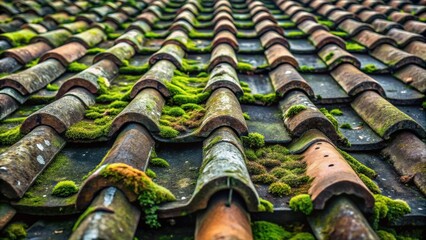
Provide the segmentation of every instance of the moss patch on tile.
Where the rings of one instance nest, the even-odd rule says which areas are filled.
[[[68,71],[71,72],[80,72],[86,70],[89,66],[85,64],[77,62],[78,61],[73,61],[75,62],[70,63],[67,68]]]
[[[23,46],[28,44],[32,38],[37,36],[37,34],[33,31],[29,29],[23,29],[18,31],[0,34],[2,36],[8,39],[8,42],[14,47],[18,47]]]
[[[342,133],[339,128],[339,124],[336,118],[325,108],[320,108],[319,110],[323,113],[326,118],[330,121],[335,129],[337,134],[344,145],[349,146],[350,146],[350,142],[349,141]],[[335,113],[337,113],[336,110]]]
[[[398,200],[394,200],[388,197],[378,194],[374,195],[375,200],[375,204],[373,213],[370,219],[371,220],[373,229],[378,229],[380,223],[384,222],[393,223],[397,220],[402,217],[406,214],[411,212],[411,208],[409,206],[405,201],[397,199]]]
[[[315,240],[314,236],[308,232],[303,232],[303,227],[297,225],[291,226],[285,228],[279,225],[270,222],[264,221],[257,221],[252,223],[252,227],[253,237],[254,240],[283,240],[290,239],[294,240],[298,239],[311,240]]]
[[[28,227],[25,223],[21,222],[15,222],[10,224],[1,232],[0,237],[0,239],[16,240],[21,239],[25,239],[27,236],[26,228]]]
[[[287,118],[291,118],[295,116],[301,112],[307,109],[308,108],[304,105],[300,104],[298,105],[294,105],[287,109],[285,113],[284,112],[284,117]]]
[[[353,41],[346,41],[345,43],[346,49],[347,51],[352,52],[361,52],[366,50],[367,49],[363,46]]]
[[[309,215],[313,210],[313,204],[311,198],[309,194],[300,194],[296,196],[295,196],[290,199],[289,206],[293,211],[299,211],[305,214],[305,215]]]
[[[363,68],[362,66],[362,71],[366,73],[373,73],[377,71],[377,69],[375,65],[373,64],[366,64]]]
[[[75,183],[74,181],[66,180],[62,181],[61,181],[56,184],[52,191],[52,195],[54,196],[61,197],[68,197],[78,192],[79,188],[78,187]]]

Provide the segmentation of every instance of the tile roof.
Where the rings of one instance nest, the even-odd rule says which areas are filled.
[[[282,0],[169,0],[119,1],[19,0],[0,2],[0,218],[0,238],[17,239],[25,236],[32,239],[192,239],[290,239],[377,239],[392,235],[421,238],[426,224],[426,144],[425,94],[426,90],[426,1]]]

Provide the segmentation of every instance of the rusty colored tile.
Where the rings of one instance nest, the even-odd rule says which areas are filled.
[[[138,30],[143,33],[145,34],[150,31],[151,31],[151,26],[144,21],[140,20],[137,21],[133,22],[126,30],[128,31],[135,30],[133,29]]]
[[[263,20],[255,25],[255,29],[257,33],[258,36],[262,36],[265,33],[269,31],[274,31],[281,35],[284,35],[284,33],[283,29],[276,24],[276,23],[269,20]]]
[[[139,52],[142,50],[143,46],[143,41],[144,39],[143,34],[141,31],[134,29],[129,31],[128,31],[122,35],[114,41],[114,44],[117,44],[122,42],[126,43],[130,45],[134,48],[135,52]]]
[[[412,131],[421,137],[426,137],[426,130],[410,117],[401,111],[382,97],[373,91],[366,91],[356,97],[354,101],[350,104],[357,113],[377,134],[385,139],[390,139],[393,133],[403,130]]]
[[[314,93],[312,89],[309,85],[297,71],[294,67],[288,64],[282,64],[268,74],[276,93],[280,96],[285,96],[289,92],[295,90],[300,90],[306,93],[309,97],[314,97]]]
[[[199,14],[199,9],[193,4],[187,3],[189,4],[185,4],[182,8],[178,9],[179,10],[175,13],[178,15],[183,12],[185,11],[189,11],[190,12],[194,15],[195,15],[195,16]]]
[[[231,21],[227,19],[223,19],[216,23],[214,30],[215,34],[217,34],[221,31],[228,31],[235,35],[236,37],[237,33],[237,30],[232,21]]]
[[[61,97],[65,94],[70,90],[77,87],[80,87],[85,89],[95,95],[99,90],[98,78],[103,78],[110,82],[118,75],[119,70],[117,65],[113,62],[109,60],[105,59],[91,66],[85,70],[73,76],[65,81],[60,87],[56,95],[57,99]]]
[[[376,32],[384,34],[388,32],[389,30],[397,28],[402,29],[402,27],[400,24],[390,21],[383,19],[375,19],[372,24]]]
[[[155,22],[159,21],[158,20],[158,19],[154,13],[148,12],[144,12],[136,17],[136,20],[141,20],[147,23],[152,29],[154,26]]]
[[[404,29],[410,32],[416,33],[422,35],[422,36],[426,36],[426,23],[417,21],[407,21],[404,25]]]
[[[72,125],[83,119],[86,107],[84,103],[77,97],[73,95],[69,95],[65,94],[63,97],[53,102],[39,110],[30,115],[23,123],[21,127],[21,132],[25,134],[29,133],[33,129],[38,127],[41,125],[50,126],[60,134],[64,132]],[[86,100],[83,102],[88,102],[93,105],[95,101],[93,95],[86,90],[82,88],[75,88],[69,92],[79,92]]]
[[[359,43],[367,47],[368,49],[373,50],[380,46],[387,45],[389,44],[395,46],[397,45],[395,41],[389,37],[367,30],[362,31],[353,37],[354,40]]]
[[[7,50],[2,54],[7,57],[12,57],[22,64],[25,64],[39,57],[44,53],[50,50],[51,48],[49,45],[43,42],[38,42],[23,47],[15,48]]]
[[[270,13],[269,9],[262,5],[257,5],[259,6],[256,6],[250,9],[249,10],[251,16],[255,16],[262,13],[270,14]]]
[[[320,0],[318,1],[312,1],[309,3],[310,7],[314,9],[317,12],[323,15],[325,14],[319,12],[324,5],[328,5],[329,7],[329,2],[327,1]]]
[[[116,13],[109,14],[105,17],[105,21],[109,21],[112,22],[118,26],[119,26],[123,23],[129,19],[129,18],[126,14],[119,12],[114,12]]]
[[[253,239],[250,222],[250,218],[244,207],[237,199],[232,201],[232,203],[228,203],[228,199],[226,195],[220,195],[212,198],[210,203],[206,210],[201,213],[197,216],[197,220],[195,234],[195,239],[222,239],[245,240]]]
[[[376,11],[385,15],[388,15],[392,13],[393,12],[397,11],[398,10],[390,6],[382,4],[383,5],[378,5],[372,8]]]
[[[342,22],[348,19],[354,19],[355,21],[355,18],[353,14],[345,11],[338,10],[336,11],[335,11],[331,14],[330,14],[328,18],[336,24],[334,25],[338,25]]]
[[[0,93],[0,120],[1,120],[16,110],[19,106],[19,102],[17,101],[12,97],[6,94],[2,93]]]
[[[357,3],[357,2],[350,0],[339,0],[336,2],[336,6],[346,9],[350,7],[352,5]]]
[[[2,184],[0,191],[6,198],[13,199],[22,198],[25,193],[39,175],[61,149],[65,144],[65,140],[61,138],[57,132],[48,126],[39,126],[29,133],[5,152],[0,155],[0,165],[2,169],[2,173],[0,177]]]
[[[221,12],[226,12],[232,15],[233,13],[232,8],[228,6],[223,5],[219,7],[214,9],[213,15],[215,15]]]
[[[310,35],[314,32],[318,30],[322,30],[327,31],[329,30],[328,27],[327,27],[316,22],[311,20],[306,20],[299,24],[298,27],[300,29],[307,34]]]
[[[54,59],[60,62],[64,67],[68,66],[71,62],[73,62],[77,60],[86,54],[87,51],[85,47],[81,44],[77,42],[72,42],[62,46],[49,51],[44,54],[40,57],[40,62],[43,62],[50,59]]]
[[[135,50],[132,45],[129,44],[125,42],[121,42],[101,53],[98,53],[93,60],[93,64],[106,59],[111,61],[115,63],[118,66],[123,66],[125,61],[129,59],[135,54]]]
[[[121,128],[127,124],[133,122],[138,123],[143,126],[151,132],[160,132],[159,124],[159,120],[161,116],[161,112],[164,105],[165,101],[161,94],[157,90],[150,88],[146,88],[139,92],[133,100],[114,118],[109,135],[109,136],[113,136]]]
[[[317,12],[323,16],[327,16],[331,14],[332,12],[337,10],[341,10],[341,9],[333,5],[329,4],[324,4],[326,5],[322,5],[322,6]]]
[[[405,31],[400,29],[394,29],[396,28],[392,29],[386,34],[390,37],[395,40],[400,47],[404,47],[411,43],[415,41],[421,42],[425,42],[426,41],[425,37],[421,36],[421,35]]]
[[[268,62],[272,70],[278,66],[283,63],[286,63],[291,65],[294,67],[298,69],[299,65],[295,57],[291,54],[289,50],[282,45],[280,44],[275,44],[266,50],[265,53]]]
[[[287,48],[288,50],[290,47],[288,41],[281,35],[274,31],[268,31],[260,37],[260,40],[263,48],[266,49],[276,44],[280,44]]]
[[[215,34],[215,36],[213,40],[211,45],[213,49],[217,47],[218,45],[223,44],[227,44],[231,46],[235,51],[238,51],[239,47],[239,45],[235,35],[228,31],[220,31],[219,33]]]
[[[315,16],[313,14],[306,12],[298,12],[290,19],[297,25],[307,20],[316,21]]]
[[[418,90],[423,93],[426,93],[426,71],[425,69],[415,65],[411,64],[395,72],[394,76],[399,79],[405,83],[410,85],[417,89]]]
[[[183,11],[185,12],[181,12],[177,17],[176,15],[175,21],[183,20],[187,22],[192,25],[194,25],[194,24],[196,20],[196,18],[192,12],[188,11]]]
[[[178,31],[182,31],[188,34],[194,29],[192,25],[193,24],[187,23],[189,22],[182,20],[180,20],[175,22],[170,26],[169,31],[171,32]]]
[[[328,66],[329,70],[332,70],[341,64],[345,63],[349,63],[359,68],[361,65],[358,59],[356,58],[351,54],[345,50],[333,44],[328,44],[318,52],[318,54],[321,58]]]
[[[306,174],[313,180],[308,191],[311,196],[314,205],[314,209],[324,209],[327,203],[332,197],[344,194],[357,197],[361,202],[362,210],[370,212],[373,209],[375,201],[373,195],[346,161],[339,153],[334,146],[326,142],[317,142],[306,150],[303,154],[307,164]]]
[[[152,66],[149,71],[142,76],[134,85],[132,89],[130,95],[132,99],[141,91],[146,88],[153,88],[159,91],[166,98],[172,96],[166,85],[166,82],[170,82],[173,76],[174,72],[176,68],[174,64],[167,60],[159,61]]]
[[[379,83],[372,78],[367,75],[351,64],[344,63],[330,72],[333,77],[346,92],[350,96],[355,96],[365,91],[376,91],[385,98],[385,92]]]
[[[149,62],[152,66],[153,65],[162,60],[167,60],[173,63],[176,67],[176,68],[181,69],[182,67],[182,62],[185,55],[185,51],[180,47],[174,44],[168,44],[164,46],[158,51],[150,57]]]
[[[277,2],[277,4],[281,10],[285,12],[286,10],[287,12],[287,9],[291,8],[289,7],[300,5],[296,2],[292,1],[282,1],[281,3]]]
[[[241,88],[237,74],[235,70],[232,66],[227,63],[222,63],[215,66],[211,72],[209,79],[205,88],[204,89],[205,92],[212,92],[218,89],[223,88],[227,88],[233,92],[237,97],[241,97],[244,93],[242,88]]]
[[[373,31],[374,31],[373,27],[371,25],[357,21],[351,19],[347,19],[340,24],[339,23],[338,28],[348,33],[351,37],[356,35],[362,31],[366,30]]]
[[[392,139],[390,143],[387,147],[382,150],[383,155],[390,160],[398,174],[404,177],[412,178],[416,186],[421,190],[423,194],[426,194],[426,151],[426,147],[425,143],[420,140],[417,136],[409,132],[402,132],[396,134]]]
[[[372,23],[374,20],[379,19],[386,19],[386,16],[375,11],[363,11],[362,13],[358,14],[358,16],[363,22]]]
[[[339,143],[340,139],[333,125],[319,110],[309,99],[303,92],[294,90],[288,93],[284,97],[284,99],[280,101],[279,106],[283,116],[284,123],[286,127],[291,133],[295,137],[299,137],[308,131],[313,129],[317,129],[323,133],[331,140],[335,143]],[[286,111],[296,105],[303,105],[308,108],[295,115],[296,116],[285,117]]]
[[[2,230],[12,219],[15,215],[17,211],[8,204],[4,203],[0,203],[0,230]]]
[[[355,14],[359,14],[363,12],[363,11],[367,11],[371,10],[367,7],[363,5],[357,4],[353,4],[355,5],[351,5],[348,9],[348,11]]]
[[[234,49],[229,45],[227,44],[220,44],[212,50],[212,52],[208,69],[210,71],[216,66],[221,63],[227,63],[231,65],[234,69],[238,67],[237,66],[238,61],[236,57]]]
[[[226,6],[227,7],[232,8],[232,4],[228,1],[218,0],[220,1],[216,1],[214,5],[215,10],[216,9],[222,6]]]
[[[224,20],[234,21],[233,20],[233,18],[231,14],[227,12],[223,11],[221,12],[220,12],[214,15],[213,21],[211,21],[215,24],[216,24],[223,19]]]
[[[197,131],[199,136],[206,137],[210,135],[214,130],[225,126],[230,128],[234,130],[239,135],[244,135],[248,133],[248,129],[242,113],[241,107],[237,99],[232,91],[226,88],[220,88],[213,92],[206,103],[207,109],[206,113],[201,125]]]
[[[321,50],[324,46],[331,44],[339,46],[340,48],[345,49],[345,43],[343,39],[332,34],[327,31],[321,29],[314,32],[310,35],[309,39],[315,46],[317,50]]]
[[[401,24],[403,24],[408,21],[411,20],[415,20],[415,17],[409,13],[401,12],[397,11],[399,12],[392,12],[389,16],[392,21],[397,22]]]
[[[423,66],[424,64],[423,60],[411,54],[407,53],[388,44],[383,44],[371,51],[371,55],[376,58],[388,65],[396,69],[398,69],[404,66],[411,64],[419,64],[417,65]]]
[[[276,23],[276,21],[274,17],[269,13],[265,12],[260,12],[258,13],[252,17],[252,20],[254,24],[256,24],[262,21],[266,20],[271,21]]]
[[[290,7],[286,10],[286,14],[290,16],[291,17],[296,14],[300,12],[305,10],[302,6],[296,5]]]

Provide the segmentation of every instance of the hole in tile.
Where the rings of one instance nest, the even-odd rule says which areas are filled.
[[[320,147],[316,147],[315,150],[321,149],[320,148]]]
[[[335,165],[333,164],[329,164],[328,167],[333,167]]]
[[[325,155],[324,156],[324,157],[328,157],[330,155],[327,154]]]

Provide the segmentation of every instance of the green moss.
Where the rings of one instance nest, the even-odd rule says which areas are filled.
[[[315,70],[316,69],[312,66],[302,65],[303,66],[299,66],[299,72],[306,73],[314,72]]]
[[[323,113],[326,118],[331,122],[333,126],[336,131],[337,134],[344,145],[349,146],[350,146],[350,144],[348,140],[341,132],[339,128],[339,124],[337,120],[328,110],[324,108],[320,108],[319,110]]]
[[[373,64],[366,64],[362,69],[363,72],[368,73],[373,73],[377,71],[377,69],[375,65]]]
[[[154,228],[160,227],[156,213],[158,207],[157,205],[163,202],[176,200],[175,196],[167,189],[155,183],[143,172],[121,163],[107,165],[101,170],[100,175],[114,182],[119,182],[135,193],[138,197],[139,204],[143,207],[145,214],[145,223]]]
[[[324,58],[326,62],[327,62],[333,58],[334,54],[333,52],[329,52],[325,57],[326,58]]]
[[[357,160],[345,151],[338,149],[339,152],[345,159],[356,173],[361,174],[363,174],[370,178],[374,178],[378,175],[377,174],[373,169],[369,168]]]
[[[210,39],[214,37],[214,33],[212,32],[200,32],[194,29],[192,29],[189,33],[189,37],[193,39],[196,38],[200,38],[204,39],[205,38]]]
[[[296,105],[291,106],[289,109],[288,108],[284,114],[284,117],[287,118],[291,118],[295,116],[301,112],[307,109],[308,108],[304,105],[300,104]]]
[[[249,173],[253,175],[258,175],[267,173],[267,172],[266,168],[262,165],[256,162],[250,161],[251,162],[247,162],[246,165]]]
[[[318,23],[327,27],[331,29],[332,27],[333,29],[334,23],[334,22],[327,20],[319,20]]]
[[[285,35],[289,38],[297,38],[305,36],[305,33],[301,31],[290,31]]]
[[[3,123],[22,123],[28,118],[26,117],[22,117],[10,118],[10,117],[5,119],[1,121],[0,122]]]
[[[381,192],[381,191],[377,184],[370,179],[370,178],[363,174],[359,174],[359,176],[360,178],[370,191],[376,194],[380,194]]]
[[[72,230],[73,231],[77,230],[78,226],[82,223],[84,219],[97,210],[97,208],[95,207],[89,207],[82,213],[84,214],[81,214],[75,223]]]
[[[265,144],[264,136],[262,134],[255,132],[251,132],[253,133],[249,133],[248,136],[242,136],[241,138],[244,145],[250,148],[259,148],[264,146]]]
[[[343,115],[343,111],[337,108],[330,110],[330,114],[334,115],[335,116],[342,116]]]
[[[291,187],[285,183],[281,182],[275,182],[271,184],[268,189],[268,192],[275,196],[281,197],[284,196],[289,195],[291,192]]]
[[[247,158],[247,159],[252,160],[256,160],[257,158],[257,157],[254,150],[252,149],[246,148],[245,150],[245,154]]]
[[[346,47],[346,51],[347,50],[351,52],[356,52],[365,51],[365,47],[355,42],[351,41],[346,41],[345,43]]]
[[[239,70],[241,72],[251,72],[255,70],[257,68],[255,67],[249,63],[238,61],[237,66],[237,70]]]
[[[29,62],[25,65],[26,68],[30,68],[38,64],[39,60],[39,58],[37,58]]]
[[[346,123],[344,123],[340,125],[340,128],[345,129],[352,130],[353,129],[351,125],[352,124]]]
[[[46,90],[51,91],[58,91],[59,90],[59,86],[55,84],[49,84],[46,86]]]
[[[309,194],[302,194],[295,196],[290,199],[289,206],[293,211],[299,211],[307,215],[309,215],[313,210],[313,204],[311,198]]]
[[[37,36],[37,34],[33,31],[29,29],[24,29],[17,31],[13,32],[0,34],[0,36],[6,37],[7,38],[9,43],[14,47],[18,47],[23,46],[28,44],[32,38]]]
[[[67,70],[70,72],[80,72],[85,70],[90,66],[88,66],[85,64],[74,61],[75,62],[70,63],[68,66]]]
[[[243,116],[245,120],[250,120],[251,118],[247,112],[245,112],[244,111]]]
[[[10,129],[4,129],[0,128],[0,145],[11,145],[17,142],[24,136],[20,131],[20,125]]]
[[[77,140],[91,140],[96,139],[101,137],[105,137],[108,135],[111,125],[112,121],[112,117],[107,117],[103,118],[98,118],[103,120],[104,121],[93,122],[85,120],[80,121],[73,125],[66,131],[65,135],[68,139]],[[93,116],[91,115],[89,114],[89,116]]]
[[[267,94],[254,94],[253,96],[257,102],[260,102],[265,105],[271,105],[273,103],[277,102],[278,98],[276,94],[277,93],[271,93]]]
[[[162,111],[163,113],[164,114],[165,114],[176,117],[183,116],[185,114],[185,110],[181,109],[183,108],[177,107],[173,107],[165,106]]]
[[[61,197],[68,197],[78,192],[79,188],[78,187],[75,183],[74,181],[66,180],[65,181],[61,181],[56,184],[52,191],[52,195],[54,196]]]
[[[166,138],[174,138],[178,136],[179,135],[179,131],[176,130],[171,127],[167,126],[160,126],[160,133],[159,133],[161,137]]]
[[[384,219],[389,222],[393,223],[400,218],[407,214],[411,212],[411,208],[409,206],[406,202],[398,199],[394,200],[388,197],[378,194],[374,195],[375,200],[375,204],[372,217],[372,227],[377,230],[380,220]]]
[[[330,31],[330,33],[336,36],[343,38],[347,38],[348,36],[349,35],[345,32],[341,31]]]
[[[252,180],[254,183],[267,184],[271,184],[277,181],[278,181],[278,179],[272,175],[267,173],[263,174],[261,174],[252,176]]]
[[[426,109],[426,101],[423,101],[422,106],[422,108]]]
[[[294,236],[289,239],[290,240],[315,240],[315,238],[311,233],[303,232],[302,233],[298,233],[294,235]]]
[[[106,51],[107,50],[102,48],[98,48],[94,47],[96,48],[91,48],[87,50],[87,54],[96,54],[101,53]]]
[[[288,28],[293,28],[297,25],[293,22],[288,21],[284,22],[279,22],[279,26],[285,29]]]
[[[140,75],[145,73],[149,70],[150,66],[149,63],[145,63],[145,64],[141,66],[137,66],[127,65],[120,67],[119,71],[122,75],[123,74]]]
[[[274,211],[274,207],[272,203],[264,199],[260,198],[259,199],[258,211],[263,212],[272,212]]]
[[[27,237],[27,233],[26,231],[27,225],[24,223],[20,222],[16,222],[8,225],[2,232],[0,236],[0,237],[2,240],[4,236],[4,239],[13,240],[25,239]]]
[[[298,172],[296,171],[300,169],[295,169],[296,174],[295,173],[291,172],[291,174],[287,174],[279,180],[287,184],[292,187],[299,187],[303,185],[304,184],[308,183],[310,179],[309,176],[303,175],[305,173],[305,169],[300,170],[300,172]],[[295,175],[298,174],[300,174],[301,175]]]
[[[381,240],[397,240],[397,239],[393,234],[383,230],[379,230],[376,232],[378,236]]]
[[[291,237],[291,233],[287,231],[283,228],[278,225],[269,222],[263,221],[257,221],[253,223],[252,224],[252,228],[253,236],[254,240],[281,240],[288,239]]]
[[[170,167],[169,163],[164,159],[163,158],[155,157],[157,158],[152,158],[149,163],[153,166],[166,168]]]
[[[147,176],[153,179],[157,178],[157,176],[155,172],[151,169],[148,168],[145,172]]]

